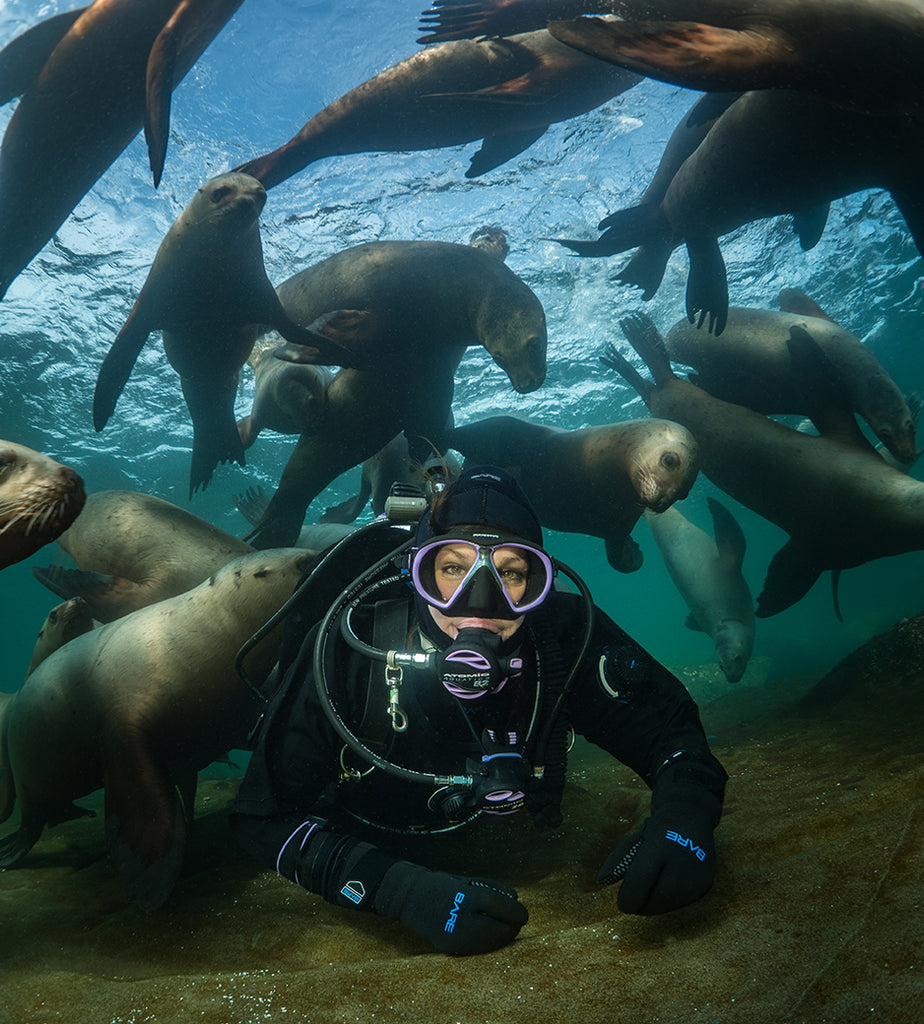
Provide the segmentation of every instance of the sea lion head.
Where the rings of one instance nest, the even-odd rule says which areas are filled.
[[[238,172],[229,172],[212,177],[200,187],[182,215],[182,220],[187,228],[194,225],[200,230],[206,226],[218,231],[226,232],[230,230],[237,231],[255,224],[266,202],[266,191],[261,182],[249,175]]]
[[[23,559],[54,539],[67,529],[82,509],[86,498],[83,482],[79,475],[71,469],[36,451],[8,441],[0,441],[0,569]]]
[[[641,421],[649,425],[648,432],[640,438],[631,451],[628,472],[641,504],[655,513],[664,511],[677,501],[688,495],[698,474],[699,464],[698,445],[692,434],[684,426],[668,421]]]
[[[497,260],[492,260],[503,273],[486,293],[475,318],[476,334],[494,360],[507,374],[514,389],[521,394],[531,393],[542,385],[546,375],[547,330],[544,310],[538,298],[526,284]]]

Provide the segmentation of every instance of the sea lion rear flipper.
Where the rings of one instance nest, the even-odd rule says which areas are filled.
[[[41,836],[44,827],[42,823],[32,823],[28,825],[24,822],[17,831],[0,839],[0,869],[6,869],[19,863],[29,852]]]
[[[616,211],[600,221],[597,228],[604,232],[597,240],[579,240],[553,239],[582,256],[605,256],[617,254],[636,247],[664,240],[669,233],[658,205],[653,203],[645,203]]]
[[[605,538],[605,546],[607,558],[610,565],[619,572],[626,573],[634,572],[641,568],[643,561],[643,556],[639,546],[629,534],[624,535],[616,535]]]
[[[746,539],[740,526],[729,511],[719,502],[710,496],[706,499],[713,519],[713,527],[715,542],[720,558],[726,559],[728,563],[740,571],[746,550]]]
[[[87,8],[83,7],[61,13],[46,19],[17,36],[0,51],[0,106],[25,92],[38,76],[52,52]]]
[[[794,65],[793,49],[779,30],[769,25],[740,30],[693,22],[675,21],[615,21],[583,17],[573,21],[551,21],[546,27],[555,38],[592,56],[635,71],[643,75],[693,89],[708,91],[742,91],[779,84],[782,69]]]
[[[663,337],[650,317],[642,311],[637,311],[620,320],[620,325],[628,341],[650,370],[657,385],[674,378],[670,357]],[[644,400],[644,393],[640,392]]]
[[[472,157],[469,168],[464,172],[464,176],[469,179],[474,178],[494,169],[525,150],[541,137],[547,129],[548,125],[521,131],[485,136],[480,147]]]
[[[695,128],[716,120],[738,99],[744,94],[739,91],[732,91],[728,92],[710,92],[703,95],[693,106],[687,115],[686,128]]]
[[[537,3],[532,0],[454,0],[433,0],[434,7],[421,13],[419,31],[430,33],[417,39],[417,43],[428,44],[483,36],[498,37],[544,28],[548,18],[548,6],[546,2]]]
[[[345,524],[354,522],[363,510],[371,494],[371,484],[364,473],[361,479],[359,492],[350,498],[334,506],[326,508],[324,513],[319,517],[319,522],[328,522]]]
[[[721,334],[727,322],[729,302],[726,268],[717,237],[710,236],[697,238],[687,238],[686,242],[690,263],[686,292],[686,312],[689,322],[700,328],[707,322],[707,330],[717,336]]]
[[[137,315],[140,294],[128,318],[113,343],[100,368],[93,399],[93,423],[97,431],[102,430],[112,413],[150,332],[148,328],[142,325]]]
[[[231,496],[236,507],[241,513],[252,525],[256,525],[264,514],[269,504],[269,499],[261,486],[257,485],[247,489],[243,494],[235,494]]]
[[[790,540],[773,558],[768,569],[763,588],[757,600],[756,616],[762,618],[780,613],[800,600],[813,586],[822,570],[810,562],[806,556],[806,548]]]
[[[391,318],[379,311],[357,310],[332,310],[319,317],[307,328],[303,328],[285,316],[285,322],[272,324],[288,343],[273,352],[276,357],[291,362],[318,365],[336,365],[346,368],[365,369],[369,363],[358,354],[364,345],[375,344],[391,328]]]
[[[193,424],[193,441],[190,474],[190,499],[200,487],[204,490],[208,486],[215,468],[221,463],[234,461],[243,467],[246,463],[245,452],[234,416],[234,403],[237,387],[237,375],[233,374],[222,380],[204,380],[199,378],[181,377],[182,390]]]
[[[140,598],[143,589],[132,580],[85,570],[69,569],[54,565],[43,567],[33,567],[32,571],[35,578],[54,593],[65,599],[79,597],[85,601],[93,618],[103,622],[110,622],[126,613],[127,608],[131,610],[149,602]],[[137,603],[134,597],[135,591],[139,596]]]
[[[793,228],[799,240],[801,248],[805,251],[809,251],[817,245],[824,231],[827,221],[830,208],[830,203],[823,203],[797,210],[793,212]]]
[[[615,276],[615,280],[624,285],[642,289],[642,301],[649,301],[656,293],[662,281],[669,259],[674,247],[673,242],[665,239],[658,239],[650,243],[643,244]]]

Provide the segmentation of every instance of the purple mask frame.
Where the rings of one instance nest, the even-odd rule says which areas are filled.
[[[451,611],[453,605],[465,592],[477,572],[482,568],[488,569],[508,608],[517,617],[535,608],[543,602],[551,589],[555,572],[551,558],[541,548],[521,542],[503,541],[493,545],[481,545],[467,538],[455,538],[443,536],[423,545],[412,552],[410,560],[410,568],[413,584],[416,590],[429,604],[443,612]],[[476,558],[448,600],[442,600],[434,583],[432,588],[437,593],[431,593],[421,580],[421,568],[428,554],[448,544],[464,545],[476,551]],[[529,584],[520,605],[513,602],[493,561],[493,553],[499,549],[512,549],[523,553],[533,572],[537,562],[546,577],[537,596],[529,596]]]

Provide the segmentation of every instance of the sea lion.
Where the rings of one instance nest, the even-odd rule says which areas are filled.
[[[250,545],[181,508],[153,495],[123,490],[109,490],[89,494],[82,514],[57,542],[82,571],[45,569],[34,571],[40,580],[64,598],[79,596],[85,600],[94,618],[107,622],[158,601],[178,595],[198,585],[230,561],[254,550]]]
[[[708,503],[713,520],[715,539],[687,519],[676,506],[659,513],[647,511],[643,513],[672,579],[691,612],[686,624],[688,628],[704,632],[713,639],[717,661],[728,682],[737,684],[743,676],[753,649],[755,630],[754,603],[748,586],[742,574],[742,563],[746,548],[745,538],[737,522],[719,502],[709,496]]]
[[[0,54],[0,104],[22,95],[6,129],[0,151],[0,299],[10,284],[54,234],[81,199],[144,125],[155,186],[159,183],[166,153],[171,93],[239,6],[242,0],[97,0],[89,5],[45,20],[12,41]]]
[[[57,605],[50,610],[43,625],[40,629],[26,675],[30,675],[48,656],[68,642],[100,624],[92,615],[86,601],[79,597],[69,599]]]
[[[815,94],[833,103],[869,112],[920,115],[924,109],[924,4],[919,0],[663,0],[615,0],[605,5],[598,1],[587,6],[618,13],[625,19],[595,18],[548,22],[548,30],[558,39],[600,59],[608,60],[647,76],[696,90],[747,90],[786,89]]]
[[[367,369],[342,368],[328,387],[323,424],[313,432],[301,434],[263,520],[247,537],[258,547],[294,544],[310,501],[343,472],[374,454],[400,432],[427,439],[438,448],[450,416],[455,372],[467,346],[482,343],[519,393],[528,393],[542,385],[546,370],[547,331],[544,311],[536,294],[500,259],[477,246],[427,241],[372,242],[346,249],[279,284],[278,295],[291,316],[300,323],[312,323],[330,310],[357,310],[366,312],[375,328],[365,339],[349,338],[350,348],[367,363]],[[287,345],[280,354],[295,360],[303,358],[299,346]],[[327,323],[324,331],[346,343],[336,331],[339,322]]]
[[[497,415],[456,429],[449,435],[451,446],[473,463],[501,465],[517,478],[531,500],[542,525],[557,530],[582,533],[604,538],[608,563],[620,572],[633,572],[642,565],[642,553],[630,534],[644,508],[662,512],[689,493],[698,473],[697,444],[690,432],[678,424],[664,420],[635,420],[566,431],[511,417]]]
[[[244,450],[235,422],[233,408],[240,369],[251,350],[260,324],[272,327],[289,340],[309,347],[317,361],[354,365],[351,356],[329,340],[294,323],[283,308],[265,272],[258,219],[267,198],[263,186],[253,177],[233,172],[215,176],[201,187],[164,237],[140,294],[101,366],[93,399],[93,423],[98,432],[106,425],[150,331],[162,329],[165,354],[180,377],[183,392],[193,423],[194,432],[189,497],[199,488],[207,486],[216,465],[227,460],[245,464]]]
[[[313,162],[330,156],[364,152],[401,152],[457,146],[480,139],[484,140],[464,176],[474,178],[506,162],[540,138],[552,123],[573,118],[603,103],[639,82],[641,77],[590,57],[560,43],[544,30],[501,39],[466,40],[441,44],[413,54],[341,96],[312,117],[294,137],[277,149],[245,163],[238,169],[259,179],[268,190]]]
[[[844,394],[848,408],[861,415],[892,455],[908,464],[916,458],[914,418],[908,404],[897,385],[869,349],[859,339],[827,318],[771,310],[731,308],[721,338],[698,329],[685,320],[678,321],[666,335],[665,342],[670,359],[696,369],[689,380],[718,398],[768,414],[808,414],[821,433],[852,436],[851,427],[858,433],[852,411],[847,414],[848,423],[826,429],[826,419],[832,412],[829,402],[820,402],[820,390],[796,374],[788,343],[793,325],[804,328],[823,351],[835,373],[835,385]],[[867,443],[861,434],[854,441],[862,445]]]
[[[0,569],[25,559],[42,547],[54,540],[74,522],[84,506],[86,496],[82,479],[74,470],[37,451],[10,441],[0,440]]]
[[[263,338],[255,344],[247,361],[253,369],[255,378],[254,395],[251,412],[236,423],[244,449],[251,446],[263,428],[285,434],[297,434],[315,429],[322,420],[327,388],[334,375],[325,367],[300,363],[294,363],[275,358],[278,341]]]
[[[797,213],[796,226],[803,248],[812,248],[822,233],[829,201],[863,189],[877,187],[889,189],[920,251],[924,252],[924,205],[921,182],[924,178],[924,139],[916,118],[875,116],[836,107],[809,94],[777,89],[744,93],[719,116],[697,149],[679,166],[658,206],[633,206],[607,218],[610,251],[621,251],[641,245],[653,245],[665,262],[672,248],[684,241],[690,260],[686,299],[687,316],[721,334],[728,310],[728,285],[718,237],[752,221],[789,212]],[[663,266],[648,268],[657,283],[663,273]]]
[[[874,559],[924,548],[924,485],[891,467],[874,452],[822,436],[809,436],[744,407],[724,402],[674,374],[662,337],[646,314],[636,313],[621,322],[624,332],[653,375],[653,381],[644,379],[612,344],[601,358],[637,390],[653,416],[668,418],[687,427],[698,441],[701,471],[720,489],[786,531],[791,539],[773,558],[757,603],[757,617],[775,615],[802,599],[823,571],[850,568]],[[826,358],[807,333],[796,331],[790,342],[791,349],[805,361],[805,372],[811,372],[813,360]]]
[[[304,550],[250,553],[232,562],[191,591],[143,609],[77,637],[42,661],[2,712],[0,730],[6,742],[5,759],[21,809],[20,828],[0,841],[0,867],[10,867],[24,859],[46,826],[87,813],[71,802],[104,786],[107,848],[132,897],[147,911],[166,901],[180,872],[197,771],[234,748],[243,747],[263,703],[234,669],[237,651],[285,603],[311,558]],[[244,666],[255,687],[266,679],[275,660],[280,635],[277,627],[248,653]],[[5,820],[13,806],[0,807],[0,820]]]
[[[295,546],[319,553],[350,534],[356,531],[359,527],[352,524],[327,521],[311,524],[307,523],[302,526]],[[248,488],[244,493],[232,495],[235,506],[252,526],[258,524],[269,504],[269,497],[258,484]]]
[[[580,15],[612,12],[617,5],[616,0],[504,0],[432,0],[432,8],[422,12],[419,29],[426,34],[418,39],[418,43],[431,44],[436,42],[485,36],[502,37],[517,33],[542,29],[552,20],[576,17]]]

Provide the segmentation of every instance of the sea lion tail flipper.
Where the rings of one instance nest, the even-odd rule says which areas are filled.
[[[672,379],[674,375],[669,356],[664,339],[650,317],[642,311],[637,311],[620,320],[620,325],[629,342],[651,371],[656,384]]]
[[[713,235],[696,238],[687,238],[686,242],[690,263],[686,292],[686,313],[688,320],[700,329],[708,319],[707,330],[717,336],[724,330],[727,321],[729,302],[726,268],[718,240]]]
[[[754,29],[735,29],[688,21],[616,21],[584,17],[571,21],[550,21],[546,27],[555,38],[592,56],[630,69],[640,74],[688,88],[709,91],[725,91],[755,89],[779,81],[780,69],[793,63],[793,49],[782,34],[769,25],[761,25]]]
[[[193,441],[190,474],[190,499],[200,487],[204,490],[208,486],[215,468],[221,463],[234,461],[243,467],[246,463],[244,449],[234,416],[233,406],[238,382],[236,373],[220,381],[209,381],[199,378],[181,377],[181,385],[193,426]]]
[[[540,138],[547,131],[548,125],[517,132],[510,132],[485,136],[480,147],[472,157],[468,168],[463,175],[470,180],[494,169],[525,150]]]
[[[232,494],[232,500],[239,511],[252,525],[256,525],[265,513],[270,500],[261,486],[257,485],[248,488],[243,494]]]
[[[719,555],[728,559],[731,565],[740,570],[746,550],[746,539],[740,526],[733,516],[719,501],[710,496],[706,499],[713,519],[714,536]]]
[[[82,7],[47,18],[14,38],[0,52],[0,105],[5,104],[15,97],[22,95],[38,76],[52,52],[87,8]]]
[[[128,318],[114,341],[101,366],[95,388],[93,402],[93,418],[94,428],[99,432],[105,427],[128,380],[137,359],[150,333],[148,328],[142,326],[137,315],[138,299],[135,304]]]
[[[773,558],[768,569],[763,588],[757,600],[756,616],[762,618],[773,616],[792,606],[808,593],[822,571],[808,560],[805,547],[790,540]]]
[[[793,228],[799,240],[801,248],[805,251],[809,251],[817,245],[824,231],[827,221],[830,208],[830,203],[823,203],[801,209],[793,212]]]

